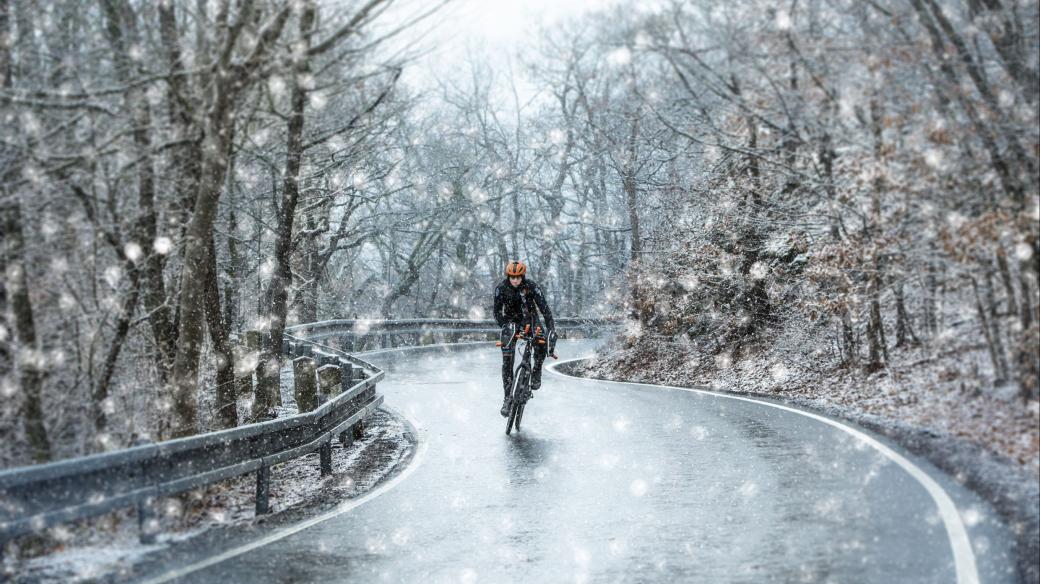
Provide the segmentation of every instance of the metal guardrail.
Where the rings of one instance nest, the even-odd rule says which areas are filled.
[[[351,375],[343,380],[344,391],[311,411],[288,417],[195,436],[45,464],[0,471],[0,542],[65,522],[97,516],[125,507],[137,505],[139,522],[144,526],[150,502],[157,497],[175,494],[251,472],[257,472],[257,514],[268,512],[269,469],[272,465],[320,450],[322,455],[322,473],[331,472],[331,441],[336,437],[346,440],[346,434],[382,403],[384,397],[376,394],[376,385],[384,376],[384,372],[364,361],[332,348],[321,346],[305,339],[291,338],[291,355],[310,355],[316,349],[321,363],[335,362]],[[361,368],[361,379],[354,379],[355,365]]]
[[[338,436],[345,442],[357,424],[382,403],[383,397],[376,394],[376,385],[384,376],[384,371],[339,349],[320,344],[316,340],[338,336],[351,350],[360,340],[377,335],[383,347],[393,346],[394,336],[414,334],[416,344],[425,335],[445,334],[456,337],[471,333],[496,333],[500,330],[494,320],[423,319],[383,320],[333,320],[287,327],[283,353],[292,356],[318,356],[319,365],[337,363],[346,374],[342,380],[343,392],[313,410],[289,417],[241,426],[236,428],[73,459],[0,471],[0,542],[66,522],[98,516],[122,508],[136,506],[143,539],[150,539],[144,527],[150,514],[149,506],[156,497],[171,495],[251,472],[257,472],[256,510],[259,515],[268,511],[269,470],[272,465],[320,450],[322,475],[331,472],[331,441]],[[555,321],[558,331],[586,331],[614,323],[610,320],[562,318]],[[363,379],[356,379],[352,373],[360,368]]]
[[[450,338],[473,333],[498,333],[501,329],[493,319],[405,319],[383,320],[351,319],[335,319],[287,327],[286,331],[303,338],[312,339],[323,339],[333,337],[343,337],[346,345],[352,349],[358,345],[364,346],[365,339],[375,339],[383,349],[391,346],[404,335],[415,335],[406,342],[414,342],[426,335],[445,335]],[[556,318],[555,324],[558,331],[579,331],[590,335],[594,329],[620,323],[610,319],[580,318]]]

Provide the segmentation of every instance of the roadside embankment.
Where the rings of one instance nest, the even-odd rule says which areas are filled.
[[[1040,491],[1040,415],[1037,402],[1023,403],[1014,387],[988,389],[973,380],[978,378],[977,352],[969,348],[926,359],[914,359],[912,354],[900,355],[893,362],[908,364],[902,367],[892,367],[871,375],[843,368],[826,367],[810,359],[792,360],[789,352],[776,347],[709,369],[691,363],[703,364],[702,357],[687,355],[688,347],[665,340],[643,338],[636,344],[617,342],[604,346],[593,358],[561,364],[556,370],[566,374],[608,380],[703,388],[721,392],[767,398],[852,422],[890,439],[928,461],[987,500],[1015,534],[1020,581],[1030,584],[1040,582]]]

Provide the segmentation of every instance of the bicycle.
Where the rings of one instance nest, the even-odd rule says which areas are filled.
[[[506,434],[509,435],[514,427],[519,432],[524,411],[526,404],[533,396],[530,384],[533,370],[531,361],[533,350],[533,344],[547,344],[547,353],[554,359],[559,358],[555,353],[556,333],[551,333],[548,339],[541,335],[542,330],[540,326],[531,331],[531,325],[527,324],[522,331],[517,331],[516,324],[512,328],[512,333],[507,341],[498,341],[495,346],[501,347],[506,342],[517,342],[516,352],[522,355],[514,372],[510,398],[510,409],[507,418]]]

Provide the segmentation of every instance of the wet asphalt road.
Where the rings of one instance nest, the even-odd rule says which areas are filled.
[[[402,351],[365,356],[388,372],[379,389],[388,405],[405,414],[419,429],[422,446],[406,478],[367,503],[293,535],[182,577],[179,581],[220,583],[297,582],[773,582],[958,583],[950,540],[936,503],[919,481],[867,443],[817,420],[768,406],[711,395],[622,384],[576,380],[547,372],[541,389],[527,408],[521,433],[506,437],[498,410],[501,400],[499,351],[490,345],[449,353]],[[988,506],[946,477],[921,464],[955,501],[972,543],[974,562],[981,582],[1010,582],[1009,537]],[[559,352],[566,359],[590,353],[591,342],[561,342]]]

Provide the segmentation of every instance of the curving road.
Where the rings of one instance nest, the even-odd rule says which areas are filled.
[[[369,582],[721,582],[994,583],[1014,581],[1009,536],[987,505],[944,475],[859,431],[785,408],[725,396],[628,384],[578,380],[550,372],[526,411],[522,433],[507,438],[498,409],[501,399],[498,350],[487,344],[444,353],[421,349],[370,353],[365,357],[388,372],[378,389],[419,428],[421,448],[406,472],[366,500],[309,523],[307,528],[274,533],[256,544],[221,556],[218,563],[171,566],[158,580],[229,583],[336,581]],[[559,352],[565,359],[590,353],[594,342],[561,342]]]

